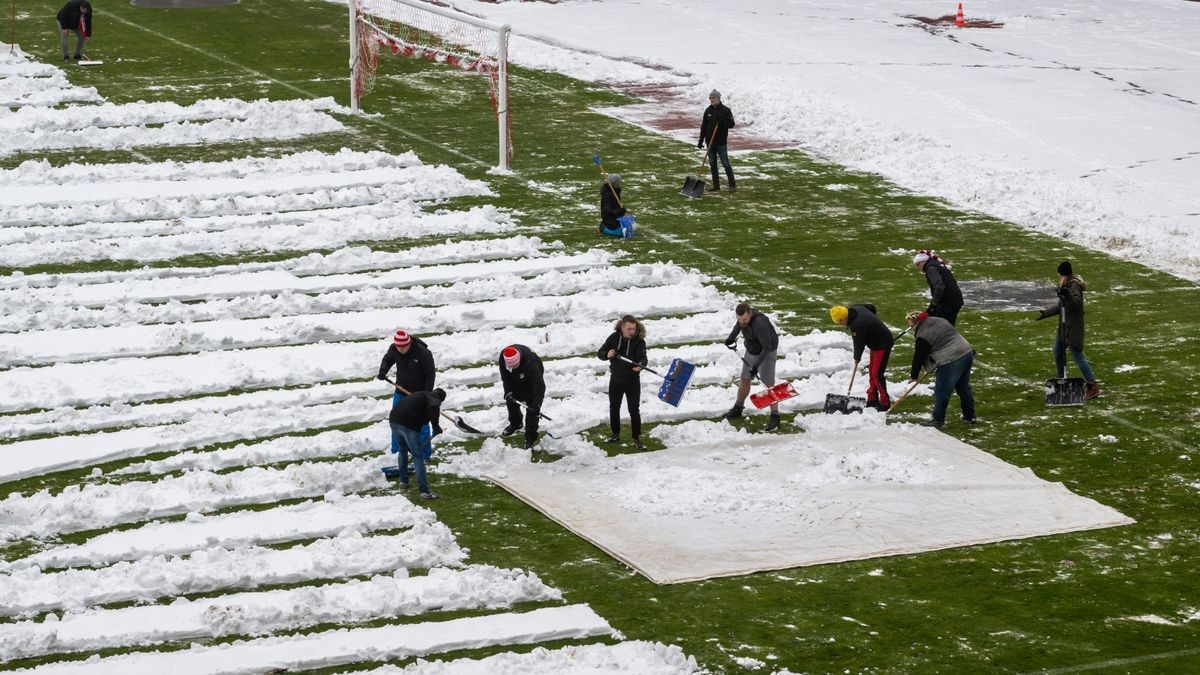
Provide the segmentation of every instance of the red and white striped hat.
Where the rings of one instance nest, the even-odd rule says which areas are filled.
[[[411,336],[404,330],[397,330],[394,337],[393,342],[396,347],[402,349],[410,346],[412,342]]]
[[[515,369],[519,365],[521,358],[519,350],[514,346],[510,345],[501,352],[506,366],[509,370]]]

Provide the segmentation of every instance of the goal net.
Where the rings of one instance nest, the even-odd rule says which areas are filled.
[[[381,53],[425,59],[485,75],[489,83],[489,93],[499,128],[499,168],[507,170],[512,154],[510,117],[508,107],[507,65],[508,25],[500,26],[418,0],[349,0],[350,24],[351,109],[357,113],[362,99],[370,92],[374,83]]]

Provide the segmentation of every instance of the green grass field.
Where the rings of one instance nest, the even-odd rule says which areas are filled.
[[[676,643],[711,672],[743,672],[733,657],[749,657],[796,672],[1200,672],[1200,615],[1197,565],[1200,560],[1200,460],[1194,336],[1200,296],[1192,283],[902,190],[875,175],[857,173],[790,149],[734,156],[740,191],[691,201],[675,193],[698,159],[694,148],[591,111],[632,100],[596,85],[514,67],[512,75],[515,156],[513,176],[489,176],[497,140],[484,80],[418,60],[387,58],[363,119],[341,118],[352,132],[260,145],[155,148],[87,154],[86,161],[209,160],[310,149],[413,150],[427,163],[443,163],[490,183],[498,196],[487,201],[519,212],[522,223],[572,248],[622,248],[630,261],[671,260],[721,279],[718,284],[770,312],[792,334],[831,328],[826,309],[834,303],[874,302],[890,326],[901,326],[904,312],[922,307],[928,289],[910,261],[912,249],[933,247],[954,263],[959,282],[1023,281],[1051,284],[1058,261],[1069,258],[1088,282],[1088,353],[1105,395],[1081,409],[1046,410],[1039,383],[1052,374],[1053,320],[1033,322],[1034,312],[963,310],[958,327],[979,351],[975,382],[981,424],[966,428],[953,413],[945,432],[1134,517],[1132,526],[921,554],[790,570],[671,586],[656,586],[498,488],[478,481],[438,477],[449,497],[433,506],[477,563],[531,569],[573,602],[586,602],[628,638]],[[97,3],[96,39],[88,55],[106,61],[99,69],[68,68],[73,83],[93,86],[111,102],[324,97],[347,102],[346,10],[326,2],[248,0],[225,8],[152,10],[121,3]],[[626,205],[638,215],[639,237],[622,242],[595,235],[598,174],[590,158],[597,151],[624,178]],[[52,64],[60,60],[52,19],[59,4],[39,1],[20,6],[15,30],[22,48]],[[903,380],[912,345],[906,339],[892,356],[892,383]],[[15,485],[17,489],[59,486],[80,472]],[[915,400],[902,419],[914,420],[927,414],[928,398]],[[36,157],[25,155],[0,159],[5,168]],[[1154,614],[1177,626],[1129,619]],[[54,165],[74,157],[49,153]]]

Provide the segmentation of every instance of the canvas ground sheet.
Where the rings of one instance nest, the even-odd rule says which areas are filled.
[[[1119,512],[942,433],[924,428],[895,425],[876,429],[755,436],[612,457],[582,467],[549,462],[509,465],[488,478],[655,582],[665,584],[793,567],[904,554],[1129,524],[1135,522]]]

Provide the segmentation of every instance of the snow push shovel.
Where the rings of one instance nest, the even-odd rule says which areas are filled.
[[[1086,386],[1084,378],[1052,378],[1045,381],[1046,405],[1051,407],[1074,406],[1080,406],[1084,405]]]
[[[866,402],[865,398],[849,396],[858,370],[859,362],[855,361],[850,382],[846,395],[834,394],[827,394],[823,409],[823,413],[828,414],[839,413],[848,414],[854,412],[860,412],[865,408]]]
[[[479,435],[489,435],[484,432],[477,429],[469,425],[459,416],[452,417],[444,412],[439,410],[441,416],[453,422],[455,427],[467,433]],[[407,397],[411,392],[400,386],[394,381],[390,379],[386,379],[386,381]]]
[[[619,237],[625,239],[632,238],[636,233],[636,222],[635,217],[631,214],[628,213],[616,219],[620,229],[615,231],[604,228],[601,229],[606,235]],[[609,175],[605,171],[599,154],[594,154],[592,158],[593,162],[598,166],[600,171],[618,204],[622,209],[625,208],[615,188],[609,180]]]
[[[682,396],[694,373],[695,365],[675,357],[668,368],[668,375],[663,375],[648,367],[641,365],[642,369],[655,375],[663,380],[657,396],[663,402],[678,408]],[[621,355],[615,357],[632,365],[640,365]]]
[[[682,195],[695,198],[699,198],[703,196],[707,185],[705,180],[698,176],[689,174],[685,179],[684,183],[679,192]],[[719,127],[714,124],[714,128],[709,140],[700,168],[702,173],[707,163],[713,140]]]
[[[757,410],[797,396],[798,393],[790,382],[785,381],[771,386],[767,389],[750,395],[749,400]],[[725,345],[737,355],[748,368],[749,366],[752,379],[759,379],[756,366],[752,365],[737,351],[735,345]]]

